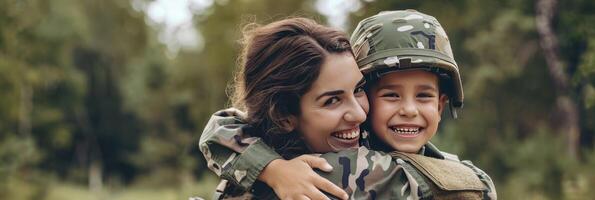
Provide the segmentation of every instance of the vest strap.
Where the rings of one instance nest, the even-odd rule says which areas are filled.
[[[442,190],[449,191],[471,190],[474,191],[483,191],[487,189],[474,171],[467,166],[458,162],[447,160],[438,159],[416,154],[412,154],[400,152],[390,152],[391,155],[402,159],[414,166],[422,174]]]

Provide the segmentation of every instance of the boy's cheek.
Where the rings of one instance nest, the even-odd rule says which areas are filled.
[[[368,95],[364,95],[361,97],[356,98],[358,102],[362,108],[365,112],[367,114],[368,114],[370,110],[370,106],[369,99],[367,96]]]

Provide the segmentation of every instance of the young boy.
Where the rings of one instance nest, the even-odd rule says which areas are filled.
[[[372,131],[370,142],[372,149],[381,151],[372,151],[364,147],[354,150],[320,155],[335,169],[329,173],[318,173],[323,177],[343,188],[352,199],[496,199],[496,190],[489,176],[468,161],[459,161],[457,156],[440,151],[429,142],[438,129],[441,114],[448,102],[452,115],[456,118],[455,109],[461,108],[463,103],[463,94],[458,67],[453,57],[448,39],[444,30],[434,17],[412,10],[382,12],[360,22],[353,34],[351,40],[358,64],[369,84],[368,97],[371,104],[368,128]],[[209,148],[227,148],[207,143],[208,138],[201,137],[201,150],[209,152]],[[252,147],[247,147],[240,151],[236,151],[241,158]],[[206,128],[203,134],[207,133],[212,137],[217,130]],[[221,121],[210,121],[218,127],[223,127]],[[276,159],[274,155],[267,151],[269,156],[270,160]],[[259,173],[262,168],[253,171]]]

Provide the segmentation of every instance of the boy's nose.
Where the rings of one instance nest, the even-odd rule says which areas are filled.
[[[408,102],[404,102],[404,104],[399,110],[399,115],[410,118],[416,117],[419,113],[418,109],[417,108],[414,103]]]

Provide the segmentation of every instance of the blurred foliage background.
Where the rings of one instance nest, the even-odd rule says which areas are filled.
[[[557,42],[552,51],[547,52],[547,36],[538,27],[538,1],[522,0],[485,1],[473,0],[428,1],[318,0],[292,1],[268,0],[181,0],[189,11],[185,16],[190,22],[172,29],[165,20],[169,8],[155,9],[155,5],[166,1],[130,0],[75,1],[71,0],[0,0],[0,199],[186,199],[190,196],[201,196],[209,200],[217,180],[207,168],[197,145],[203,126],[213,112],[229,105],[225,91],[236,66],[242,25],[251,22],[266,23],[291,16],[306,16],[351,32],[359,20],[385,10],[412,8],[435,16],[447,30],[455,56],[462,72],[466,105],[456,121],[446,116],[434,141],[441,149],[471,160],[494,178],[500,199],[591,199],[595,194],[595,138],[595,0],[573,0],[560,2],[553,7],[549,26]],[[555,52],[560,76],[553,76],[550,52]]]

